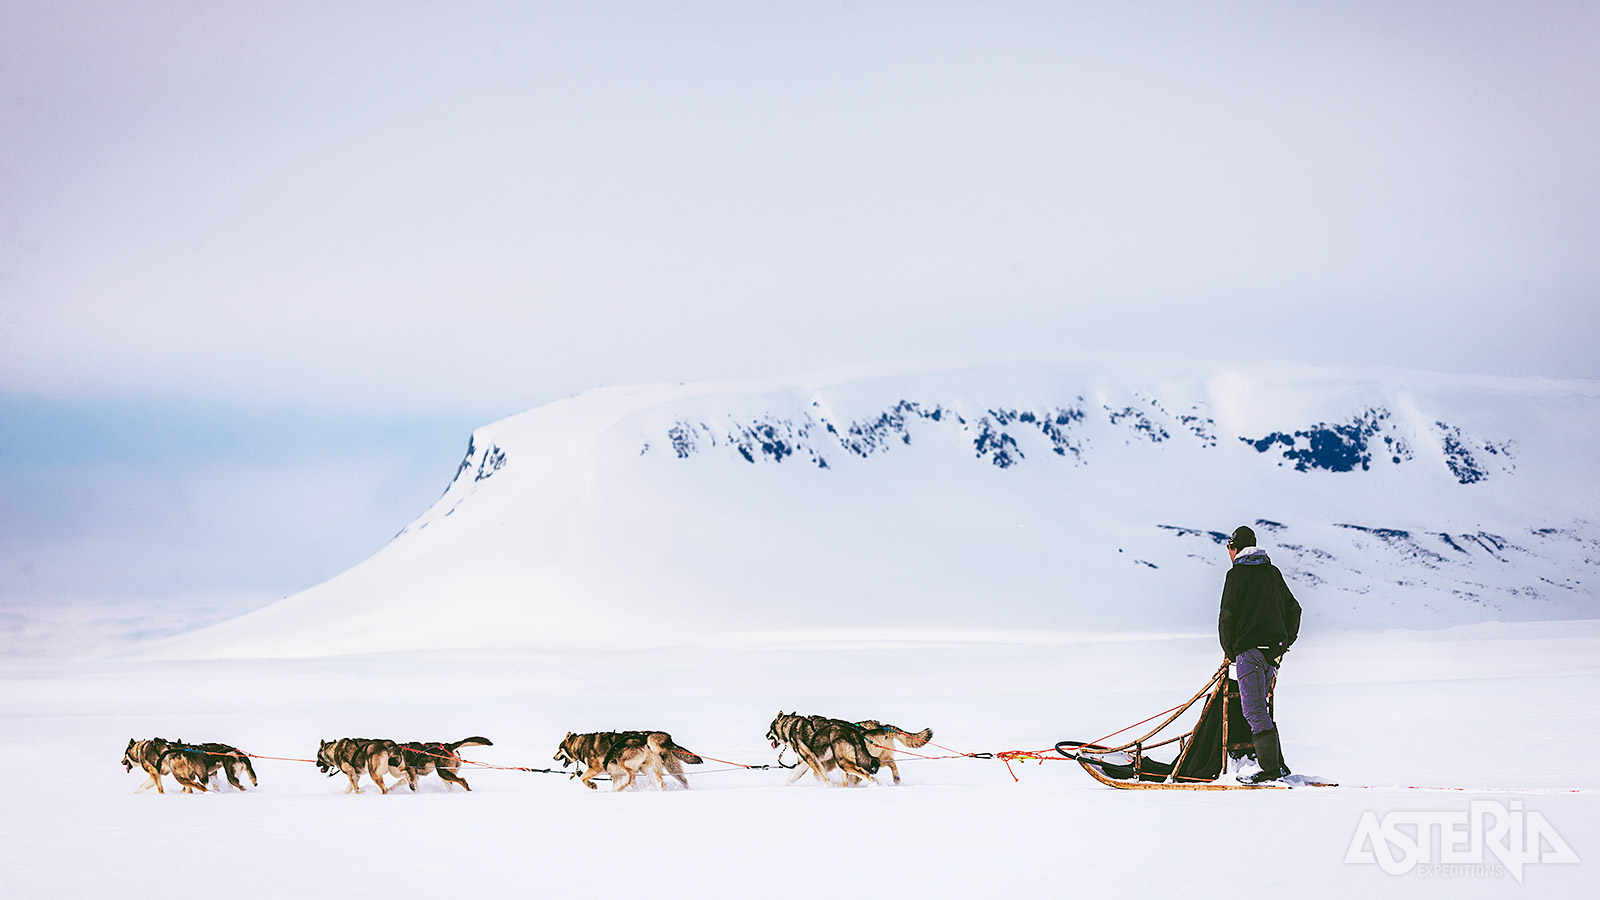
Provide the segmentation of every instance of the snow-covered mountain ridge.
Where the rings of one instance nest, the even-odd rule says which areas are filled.
[[[911,425],[920,420],[945,424],[971,442],[975,458],[1005,469],[1026,459],[1013,432],[1036,430],[1049,442],[1052,453],[1083,462],[1087,443],[1077,435],[1091,413],[1081,395],[1073,405],[1037,411],[1029,409],[988,409],[973,422],[939,405],[926,410],[916,401],[902,400],[872,419],[850,422],[842,429],[832,421],[803,414],[798,420],[766,416],[750,421],[733,421],[723,430],[711,424],[677,420],[667,434],[672,450],[681,458],[708,448],[731,447],[748,463],[760,459],[779,462],[797,455],[824,469],[831,453],[844,453],[864,458],[911,441]],[[1406,437],[1392,421],[1391,411],[1380,407],[1363,410],[1344,423],[1317,423],[1291,433],[1276,431],[1259,438],[1238,437],[1259,452],[1278,454],[1300,472],[1318,468],[1336,472],[1370,469],[1374,455],[1397,465],[1415,458]],[[1128,438],[1160,443],[1172,439],[1172,431],[1190,433],[1206,447],[1216,447],[1215,422],[1196,407],[1189,414],[1171,415],[1156,400],[1139,397],[1148,408],[1101,406],[1091,414],[1103,415],[1108,424],[1125,428]],[[1489,474],[1482,457],[1496,458],[1501,468],[1511,469],[1511,442],[1480,441],[1441,421],[1427,429],[1452,473],[1462,485],[1481,480]],[[504,463],[503,454],[486,453],[477,470],[480,476]],[[469,444],[468,459],[475,454]]]
[[[1213,623],[1228,529],[1250,522],[1303,599],[1309,627],[1433,627],[1496,619],[1556,619],[1600,616],[1600,529],[1592,519],[1600,494],[1591,442],[1600,432],[1600,387],[1594,383],[1355,372],[1286,365],[1168,373],[1017,366],[831,373],[781,382],[605,387],[478,428],[445,495],[374,557],[335,579],[240,619],[170,642],[163,655],[305,655],[437,648],[611,646],[783,628],[979,627],[1066,630],[1203,630]]]

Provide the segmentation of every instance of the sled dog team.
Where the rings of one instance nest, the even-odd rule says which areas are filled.
[[[790,749],[805,766],[796,765],[786,783],[792,783],[808,771],[820,781],[833,784],[830,773],[838,769],[847,787],[872,778],[886,764],[898,785],[901,778],[894,758],[895,744],[914,749],[925,746],[932,738],[931,728],[914,733],[873,720],[858,722],[778,712],[765,735],[774,749]],[[413,792],[420,777],[435,773],[448,785],[457,784],[470,791],[467,781],[459,775],[461,748],[494,745],[487,737],[475,736],[452,742],[397,742],[386,739],[345,738],[320,742],[315,762],[319,770],[330,777],[342,772],[350,782],[344,793],[360,793],[359,779],[363,773],[385,794],[390,790],[383,776],[404,780]],[[566,734],[553,758],[565,767],[577,765],[571,775],[589,789],[598,789],[592,780],[605,773],[618,791],[633,786],[642,771],[664,789],[667,773],[687,788],[683,764],[699,765],[704,759],[679,745],[664,730]],[[146,740],[130,739],[121,762],[130,773],[136,765],[149,776],[136,793],[153,786],[164,794],[161,775],[171,775],[187,793],[221,786],[214,778],[220,773],[238,790],[243,790],[242,775],[258,784],[249,756],[228,745],[216,743],[197,744],[154,738]]]

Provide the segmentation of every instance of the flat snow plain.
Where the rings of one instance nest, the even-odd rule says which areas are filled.
[[[471,794],[428,777],[417,792],[347,794],[308,763],[258,760],[259,789],[198,795],[133,793],[144,777],[117,764],[130,736],[225,741],[262,756],[313,757],[320,737],[376,736],[446,741],[483,733],[496,743],[465,755],[498,765],[546,767],[564,732],[657,727],[701,754],[751,764],[775,760],[762,735],[777,710],[886,720],[911,730],[932,726],[937,743],[964,751],[1046,748],[1063,738],[1092,739],[1187,699],[1221,659],[1212,637],[963,634],[758,636],[713,644],[618,653],[394,655],[313,660],[35,664],[0,667],[0,749],[10,769],[0,830],[0,897],[366,897],[647,895],[653,897],[1060,897],[1109,892],[1124,896],[1593,896],[1592,860],[1600,845],[1600,621],[1479,625],[1432,632],[1306,634],[1284,665],[1278,713],[1291,766],[1342,781],[1340,789],[1213,792],[1116,791],[1097,784],[1071,762],[1021,763],[963,759],[903,762],[904,785],[828,789],[806,778],[786,787],[782,771],[689,766],[692,790],[587,791],[563,776],[470,769]],[[1543,817],[1582,862],[1528,864],[1520,883],[1487,852],[1482,865],[1387,874],[1374,864],[1345,861],[1364,815],[1465,814],[1472,799]],[[1437,835],[1422,840],[1440,861]]]

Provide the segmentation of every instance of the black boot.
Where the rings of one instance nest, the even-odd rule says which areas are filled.
[[[1244,784],[1258,784],[1279,779],[1290,773],[1283,764],[1278,733],[1276,727],[1254,734],[1257,759],[1262,769],[1257,773],[1238,779]]]

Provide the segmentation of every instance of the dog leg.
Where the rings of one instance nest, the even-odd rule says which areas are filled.
[[[458,783],[470,792],[471,788],[465,779],[450,771],[443,768],[435,770],[441,778],[447,782],[447,788],[449,783]]]
[[[636,780],[638,772],[637,768],[626,769],[628,776],[627,780],[614,788],[614,791],[621,791],[632,787]]]
[[[360,775],[359,771],[352,768],[343,769],[350,782],[344,793],[348,794],[353,793],[358,794],[362,792],[359,786],[359,779]]]
[[[788,783],[792,783],[800,777],[805,771],[809,771],[816,779],[825,783],[831,783],[825,774],[827,769],[827,757],[819,757],[807,750],[796,748],[796,753],[801,762],[805,763],[806,769],[802,769],[797,766],[790,778]]]
[[[833,747],[829,746],[818,758],[821,772],[820,779],[830,786],[837,784],[832,780],[831,773],[841,766]]]
[[[808,772],[816,776],[815,768],[808,762],[804,765],[797,765],[792,769],[784,784],[793,784]]]
[[[830,786],[836,785],[832,777],[832,772],[840,769],[837,760],[833,758],[831,749],[819,758],[820,766],[822,774],[820,779]]]
[[[603,766],[596,764],[590,764],[584,772],[579,777],[581,782],[587,787],[594,790],[598,790],[598,786],[593,783],[593,779],[604,771]]]
[[[872,781],[871,775],[851,758],[836,757],[835,761],[844,775],[845,786],[854,786],[861,780]]]
[[[684,770],[681,762],[674,756],[668,756],[666,759],[666,769],[684,788],[688,788],[689,784],[684,774]]]

